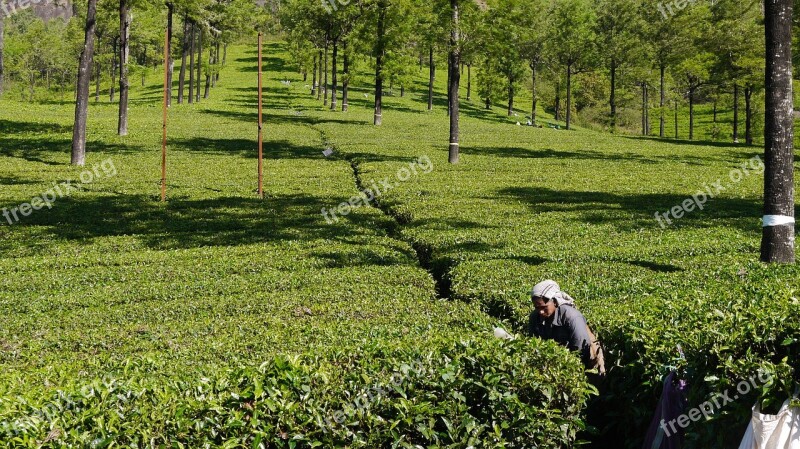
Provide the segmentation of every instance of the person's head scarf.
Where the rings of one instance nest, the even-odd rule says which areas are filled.
[[[545,298],[549,300],[553,300],[558,307],[564,304],[574,306],[574,299],[570,296],[561,290],[559,284],[552,280],[546,280],[534,286],[531,292],[531,298]]]

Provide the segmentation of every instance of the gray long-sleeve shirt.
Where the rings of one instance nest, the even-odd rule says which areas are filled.
[[[585,366],[590,367],[590,347],[591,343],[585,317],[575,307],[568,305],[563,305],[558,307],[552,317],[544,319],[535,311],[530,315],[528,329],[530,335],[544,339],[549,339],[567,347],[572,351],[579,352]]]

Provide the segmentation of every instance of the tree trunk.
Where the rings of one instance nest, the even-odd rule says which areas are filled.
[[[428,98],[428,109],[430,112],[433,108],[433,94],[435,78],[435,68],[433,47],[432,44],[429,48],[429,75]]]
[[[343,68],[342,91],[342,112],[348,112],[348,107],[349,84],[350,76],[349,57],[347,49],[347,42],[346,39],[343,43]]]
[[[323,51],[324,50],[320,49],[318,55],[318,77],[317,100],[321,100],[322,96],[323,87],[322,82],[323,84],[323,72],[324,68],[323,61]]]
[[[651,128],[650,124],[649,113],[650,112],[649,107],[649,85],[645,82],[645,135],[650,135]]]
[[[514,98],[513,79],[509,78],[508,97],[508,116],[512,116],[514,113],[513,109],[514,103]]]
[[[2,94],[4,86],[4,24],[5,18],[0,16],[0,94]]]
[[[716,124],[718,120],[718,102],[717,98],[714,98],[713,103],[713,116],[712,121],[715,125]]]
[[[217,39],[211,46],[210,55],[210,64],[209,71],[211,82],[211,88],[216,88],[216,76],[219,72],[218,68],[219,56],[219,43]],[[305,71],[304,73],[304,83],[306,80]]]
[[[663,63],[660,66],[660,113],[659,136],[663,139],[665,136],[665,109],[665,71],[666,67]]]
[[[765,199],[764,214],[770,219],[764,223],[761,250],[761,261],[769,263],[795,263],[795,253],[794,163],[793,132],[794,121],[793,106],[792,65],[792,26],[793,0],[765,0],[766,61],[765,144]]]
[[[128,134],[128,106],[129,94],[128,65],[130,46],[129,41],[131,21],[131,7],[128,0],[120,0],[119,7],[120,47],[120,69],[119,73],[120,77],[119,81],[120,91],[119,111],[118,118],[118,135],[125,136]]]
[[[223,46],[223,54],[222,65],[224,66],[226,65],[227,53],[227,49],[228,45],[226,42]]]
[[[616,79],[617,65],[616,60],[612,58],[611,62],[610,73],[610,101],[609,99],[610,107],[610,129],[613,134],[616,130],[616,117],[617,113],[616,98]]]
[[[739,118],[739,88],[738,84],[734,84],[734,105],[733,134],[733,142],[738,144],[739,138],[738,140],[739,134],[738,130]]]
[[[467,101],[470,101],[471,99],[471,63],[468,63],[467,66],[467,98],[466,96]]]
[[[690,117],[689,115],[690,120],[689,129],[689,140],[694,140],[694,95],[695,89],[691,88],[689,91],[689,111]]]
[[[332,66],[332,76],[331,83],[332,81],[331,92],[331,101],[330,110],[336,110],[337,106],[337,71],[338,43],[338,39],[333,40]]]
[[[387,5],[385,0],[379,2],[379,10],[377,26],[376,55],[375,95],[374,110],[374,125],[378,126],[382,124],[382,100],[383,78],[383,59],[385,51],[385,22]]]
[[[197,60],[196,88],[195,95],[196,95],[195,100],[196,102],[200,102],[201,94],[201,77],[203,65],[202,59],[203,51],[203,32],[202,28],[198,27],[198,37]]]
[[[459,7],[459,0],[450,0],[452,17],[450,39],[449,64],[449,82],[448,86],[450,119],[449,158],[449,164],[455,164],[459,162],[459,94],[460,73],[459,69],[460,59]]]
[[[571,74],[572,76],[571,68],[571,64],[567,64],[567,80],[566,103],[566,129],[569,130],[571,125]]]
[[[646,113],[647,109],[646,88],[646,83],[642,81],[641,86],[641,97],[642,101],[641,108],[641,120],[642,132],[641,130],[643,136],[647,135],[647,122]]]
[[[746,124],[746,128],[745,132],[746,136],[746,145],[753,145],[752,122],[752,102],[751,104],[753,90],[752,86],[747,86],[745,89],[745,104]]]
[[[174,68],[174,62],[171,51],[173,32],[173,28],[174,6],[172,2],[167,3],[168,12],[167,29],[168,35],[167,40],[167,44],[170,50],[169,53],[169,60],[166,62],[168,70],[167,77],[167,107],[171,106],[173,84]],[[143,87],[145,78],[143,74]]]
[[[90,72],[92,65],[95,41],[96,15],[97,0],[88,0],[87,16],[86,21],[84,46],[79,60],[77,89],[74,124],[71,151],[71,164],[81,166],[85,165],[86,139],[86,130],[88,111]]]
[[[532,76],[532,98],[531,121],[531,125],[536,127],[536,120],[537,98],[537,75],[536,64],[531,64]]]
[[[196,25],[193,19],[191,23],[190,40],[190,52],[189,75],[189,82],[188,103],[193,105],[194,101],[194,97],[195,57],[195,47],[196,29]]]
[[[315,54],[313,58],[312,82],[311,94],[313,98],[316,94],[317,86],[317,55]]]
[[[183,35],[182,44],[181,67],[179,77],[179,81],[178,104],[182,104],[184,100],[186,71],[186,61],[189,50],[189,34],[190,30],[188,17],[184,14],[183,23]]]
[[[328,105],[328,96],[329,92],[328,85],[328,49],[329,45],[328,41],[328,37],[326,35],[326,40],[324,48],[324,52],[325,56],[324,61],[324,72],[323,95],[323,105],[326,106]]]
[[[95,63],[95,102],[99,104],[100,98],[100,90],[101,72],[101,68],[99,63]]]
[[[675,100],[674,117],[675,137],[676,141],[679,137],[678,112],[678,107],[679,109],[678,100]]]
[[[213,45],[211,45],[209,49],[209,70],[206,72],[205,83],[203,99],[208,99],[210,95],[211,80],[212,78],[211,67],[214,63],[213,58]]]
[[[555,85],[554,111],[554,117],[556,121],[561,121],[561,113],[560,80],[558,80]]]
[[[218,38],[216,42],[215,59],[215,63],[217,66],[214,76],[214,82],[213,86],[216,87],[216,81],[217,83],[220,79],[221,66],[219,65],[220,59],[220,42]]]
[[[112,56],[111,79],[111,84],[109,94],[110,102],[114,102],[115,96],[116,76],[117,70],[118,42],[117,37],[114,37],[112,45]]]

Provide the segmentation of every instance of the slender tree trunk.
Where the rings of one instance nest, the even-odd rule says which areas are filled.
[[[560,122],[561,118],[561,100],[560,93],[561,93],[560,89],[561,85],[560,84],[560,79],[556,83],[555,88],[554,109],[555,120]]]
[[[101,71],[101,67],[99,63],[95,62],[95,102],[99,104],[100,98],[100,93]]]
[[[338,43],[338,39],[333,40],[332,67],[332,76],[331,101],[330,110],[337,110],[337,71]]]
[[[211,45],[209,49],[209,69],[206,73],[205,81],[205,85],[203,98],[208,99],[210,95],[210,90],[212,77],[211,68],[214,64],[213,57],[213,45]]]
[[[319,50],[318,65],[318,81],[317,96],[317,100],[321,100],[322,94],[324,88],[322,82],[323,84],[323,72],[324,68],[323,59],[323,50],[321,49]]]
[[[222,62],[223,68],[226,64],[227,54],[228,43],[225,43],[223,46],[223,57]]]
[[[167,77],[167,106],[170,107],[171,105],[173,85],[174,69],[174,60],[172,56],[173,21],[174,13],[174,5],[171,1],[167,3],[168,12],[167,29],[168,33],[167,44],[169,47],[169,60],[166,62],[168,70]],[[145,78],[143,74],[143,87]]]
[[[178,104],[182,104],[184,100],[185,89],[186,67],[187,54],[189,53],[189,34],[190,30],[188,17],[184,14],[183,23],[182,54],[181,57],[181,66],[179,76]]]
[[[435,78],[435,68],[433,47],[432,44],[429,48],[429,74],[428,97],[428,109],[430,112],[433,108],[433,94]]]
[[[196,25],[193,19],[191,23],[190,40],[190,59],[188,71],[189,71],[189,82],[188,103],[193,105],[194,101],[194,97],[195,57],[195,51]]]
[[[312,84],[311,93],[312,97],[316,95],[317,85],[317,55],[315,54],[313,58],[312,82]]]
[[[641,107],[641,117],[642,135],[645,136],[647,135],[647,122],[646,113],[647,109],[646,88],[646,83],[643,81],[641,84],[641,98],[642,102]]]
[[[71,164],[81,166],[85,165],[86,141],[86,130],[88,111],[90,72],[92,65],[95,44],[96,12],[97,0],[88,0],[84,46],[79,60],[77,89],[74,124],[71,151]]]
[[[610,107],[610,129],[613,134],[616,130],[616,118],[617,114],[616,95],[616,79],[617,65],[616,60],[612,58],[611,62],[610,71],[610,101],[609,99]]]
[[[375,95],[374,112],[374,125],[378,126],[382,124],[382,112],[383,76],[383,60],[385,52],[385,28],[386,10],[388,6],[385,0],[380,0],[378,6],[379,10],[377,26],[376,55]]]
[[[343,68],[342,91],[342,112],[347,112],[348,110],[349,83],[350,79],[350,73],[349,56],[347,48],[347,42],[346,39],[343,43]]]
[[[733,142],[738,144],[739,140],[739,133],[738,129],[739,119],[739,88],[738,84],[734,84],[734,105],[733,134]]]
[[[747,86],[745,89],[745,104],[746,124],[745,136],[747,145],[753,145],[752,122],[752,102],[751,104],[753,90],[752,86]]]
[[[466,96],[467,101],[471,101],[471,67],[472,63],[471,62],[467,64],[467,98]]]
[[[689,133],[689,140],[694,140],[694,97],[695,89],[691,88],[689,91],[689,116],[690,120]]]
[[[4,30],[4,26],[5,18],[0,16],[0,94],[2,94],[4,89]]]
[[[769,263],[795,263],[795,213],[793,129],[794,125],[792,73],[792,32],[793,0],[765,0],[766,65],[765,140],[765,202],[764,211],[765,217],[761,250],[761,261]]]
[[[221,67],[219,61],[220,63],[220,44],[219,37],[216,41],[215,60],[215,64],[217,65],[214,76],[214,81],[215,81],[213,86],[216,87],[216,82],[218,82],[220,78]]]
[[[448,87],[449,97],[450,125],[449,152],[449,164],[455,164],[459,162],[459,105],[459,93],[460,73],[459,69],[460,59],[459,7],[459,0],[450,0],[452,17],[451,22],[449,61],[449,83]]]
[[[536,127],[536,123],[537,117],[536,118],[537,101],[537,69],[536,64],[531,64],[532,76],[532,98],[531,121],[531,125]]]
[[[109,93],[110,102],[114,102],[115,98],[116,88],[117,61],[118,51],[118,41],[116,36],[113,40],[112,51],[113,49],[112,58],[111,83]]]
[[[664,64],[660,64],[660,114],[659,135],[661,139],[665,137],[665,73],[666,66]]]
[[[571,125],[571,77],[572,73],[571,68],[571,64],[567,64],[567,81],[566,104],[566,129],[569,130]]]
[[[120,41],[120,78],[119,82],[120,90],[120,95],[118,121],[118,135],[125,136],[128,134],[128,108],[129,92],[128,65],[130,46],[129,41],[131,21],[131,7],[128,0],[120,0],[119,9]]]
[[[508,97],[508,116],[512,116],[514,113],[513,107],[514,105],[514,96],[513,79],[509,78]]]
[[[650,124],[649,111],[650,113],[649,104],[649,85],[645,82],[645,135],[650,135],[651,128]]]
[[[203,32],[202,28],[198,27],[198,37],[197,60],[196,88],[195,95],[196,95],[195,100],[196,102],[200,102],[201,94],[201,77],[203,65],[202,57],[203,53]]]
[[[325,56],[324,63],[324,72],[323,95],[323,105],[326,106],[328,105],[329,86],[328,81],[329,80],[328,76],[329,72],[328,61],[328,54],[329,42],[326,34],[326,39],[324,49]]]
[[[679,105],[678,104],[678,100],[675,100],[674,117],[675,138],[677,140],[679,137],[678,112]]]
[[[714,124],[716,124],[718,120],[718,99],[714,97],[713,104],[713,116],[712,120]]]
[[[211,83],[211,88],[216,88],[216,75],[218,71],[219,51],[218,53],[219,44],[216,40],[212,43],[210,51],[210,62],[209,71]],[[304,83],[306,80],[304,77]]]

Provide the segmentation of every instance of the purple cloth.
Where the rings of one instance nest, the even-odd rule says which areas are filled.
[[[685,430],[676,424],[677,418],[683,414],[687,406],[687,383],[683,380],[675,382],[676,373],[672,372],[665,379],[661,397],[647,433],[642,449],[681,449]]]

